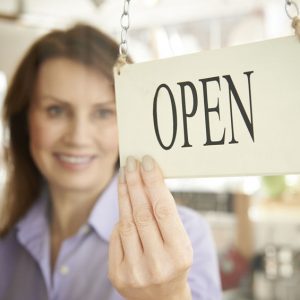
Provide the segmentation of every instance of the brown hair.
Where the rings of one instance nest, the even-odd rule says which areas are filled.
[[[15,73],[10,85],[4,102],[3,113],[4,128],[8,133],[8,143],[5,147],[4,151],[4,160],[6,165],[7,179],[0,219],[0,237],[5,235],[20,219],[28,210],[36,200],[40,191],[42,181],[42,177],[33,160],[30,153],[29,144],[27,117],[29,105],[32,99],[37,75],[40,66],[47,60],[52,58],[63,57],[79,62],[101,72],[113,83],[113,68],[118,56],[118,44],[106,35],[94,28],[88,25],[79,24],[65,31],[61,30],[55,30],[42,37],[35,42],[28,51],[20,63]]]

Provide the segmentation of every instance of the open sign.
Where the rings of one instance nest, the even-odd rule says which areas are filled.
[[[128,155],[134,155],[139,158],[146,154],[150,154],[158,161],[166,177],[231,176],[285,174],[300,173],[300,144],[299,140],[300,120],[300,79],[298,75],[300,67],[300,43],[296,37],[287,37],[257,43],[210,51],[149,62],[123,66],[120,76],[115,73],[115,80],[119,133],[121,166]]]

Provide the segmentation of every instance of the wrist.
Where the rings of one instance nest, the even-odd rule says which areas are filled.
[[[169,293],[165,293],[165,295],[160,297],[157,297],[153,298],[153,295],[149,298],[146,299],[152,299],[175,300],[192,300],[192,297],[190,288],[188,283],[186,282],[180,289],[178,288],[174,291]],[[124,299],[129,300],[145,300],[146,298],[144,297],[142,298],[138,296],[134,297],[133,298],[132,296]]]
[[[169,297],[167,300],[192,300],[192,297],[190,288],[188,284],[186,284],[182,289],[175,294]]]

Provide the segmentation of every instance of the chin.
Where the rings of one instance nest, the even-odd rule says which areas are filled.
[[[59,188],[59,189],[66,192],[83,193],[90,193],[93,191],[97,191],[98,188],[99,190],[99,194],[101,191],[100,185],[94,185],[81,183],[79,184],[69,183],[71,184],[64,183],[66,184],[61,185],[60,183]]]
[[[63,176],[63,178],[58,179],[58,178],[49,181],[49,185],[62,191],[73,191],[80,192],[80,191],[84,192],[94,190],[100,187],[101,187],[101,181],[103,181],[98,176],[97,181],[95,178],[91,179],[87,176],[80,176],[76,178],[72,178],[71,176]]]

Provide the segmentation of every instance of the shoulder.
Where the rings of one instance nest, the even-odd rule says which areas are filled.
[[[0,266],[5,265],[5,263],[8,259],[8,258],[13,256],[15,251],[16,251],[18,243],[17,244],[16,234],[16,230],[17,229],[13,228],[3,237],[0,237]]]
[[[9,245],[15,241],[16,232],[16,228],[14,227],[8,231],[5,235],[0,237],[0,251],[4,251]]]
[[[17,230],[16,228],[12,228],[4,237],[0,237],[0,267],[1,265],[0,272],[0,278],[2,278],[2,275],[5,274],[7,279],[10,273],[14,267],[18,262],[18,258],[20,253],[22,250],[20,243],[18,242],[17,235]]]
[[[0,277],[4,280],[0,280],[0,300],[2,297],[2,295],[6,289],[12,277],[13,271],[15,269],[19,248],[16,238],[16,229],[13,229],[3,237],[0,237]]]

